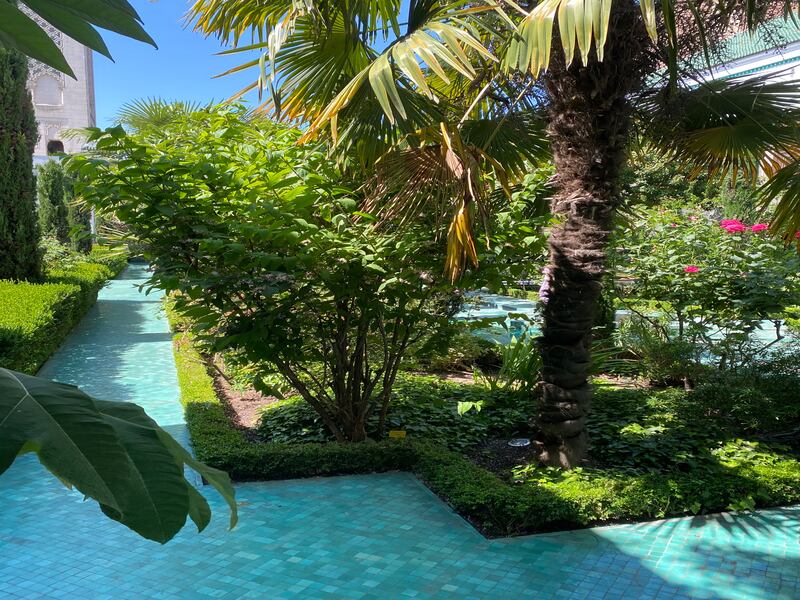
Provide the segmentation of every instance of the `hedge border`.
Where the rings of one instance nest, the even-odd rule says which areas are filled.
[[[40,284],[21,282],[12,284],[14,291],[8,294],[13,302],[16,292],[23,296],[27,288],[45,286],[51,288],[58,299],[46,307],[52,316],[47,321],[28,331],[20,332],[12,327],[5,335],[0,336],[5,338],[5,346],[0,353],[0,359],[4,367],[17,371],[35,374],[60,346],[72,330],[95,304],[99,292],[106,283],[120,274],[127,265],[127,256],[118,254],[110,261],[98,261],[90,260],[79,263],[71,268],[52,271],[48,274],[44,283]]]
[[[322,443],[284,444],[253,441],[233,424],[222,401],[217,396],[207,364],[193,345],[189,333],[177,333],[174,344],[181,394],[191,441],[197,457],[208,465],[227,471],[235,481],[268,480],[399,471],[411,472],[434,493],[487,537],[504,537],[664,518],[647,514],[634,495],[637,487],[653,487],[647,476],[629,482],[629,487],[620,491],[622,504],[613,520],[603,521],[591,516],[596,504],[608,501],[594,496],[563,497],[543,486],[516,485],[509,483],[457,453],[425,441],[395,440],[357,444]],[[792,474],[774,483],[775,495],[757,502],[760,508],[800,501],[800,490],[793,494],[785,491],[797,481]],[[745,484],[754,494],[763,489],[763,480],[744,481],[733,474],[717,482],[723,491]],[[710,509],[713,511],[725,510],[726,502]],[[670,493],[668,486],[661,492]]]

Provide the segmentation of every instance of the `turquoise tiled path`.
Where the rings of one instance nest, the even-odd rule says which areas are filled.
[[[675,520],[487,542],[410,475],[402,473],[238,485],[241,524],[231,533],[225,527],[226,509],[212,494],[215,522],[200,536],[189,526],[166,547],[141,540],[125,528],[102,517],[95,505],[64,489],[27,456],[0,478],[0,599],[64,598],[77,600],[250,598],[473,599],[665,599],[702,598],[791,600],[800,598],[800,508],[766,511],[747,516]],[[102,292],[98,304],[43,371],[44,375],[79,384],[97,396],[135,400],[178,435],[184,434],[168,331],[156,296],[144,297],[133,287],[145,277],[141,266],[134,266]]]

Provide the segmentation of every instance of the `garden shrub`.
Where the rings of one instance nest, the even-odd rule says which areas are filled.
[[[94,245],[85,259],[93,263],[103,265],[110,269],[115,275],[121,273],[128,264],[129,255],[126,249],[119,247],[115,247],[98,245]]]
[[[408,370],[423,370],[429,372],[453,372],[472,371],[478,368],[490,369],[499,367],[500,359],[496,344],[490,341],[477,336],[457,324],[444,327],[440,335],[428,336],[419,347],[413,349],[404,362],[404,368]]]
[[[735,219],[716,220],[699,210],[675,206],[641,210],[617,243],[611,261],[627,283],[619,288],[619,300],[638,317],[630,336],[621,338],[635,351],[655,360],[666,351],[669,364],[645,366],[645,370],[653,369],[653,379],[661,379],[674,376],[670,372],[683,365],[684,373],[681,378],[691,387],[693,373],[702,363],[721,369],[736,369],[769,351],[771,345],[756,341],[752,334],[765,321],[782,322],[800,295],[800,256],[770,235],[766,223],[748,225]]]
[[[75,315],[79,312],[77,306],[81,291],[79,286],[67,283],[51,284],[37,284],[21,282],[0,281],[0,305],[4,307],[0,314],[0,366],[17,371],[34,374],[60,343],[75,323]]]
[[[37,167],[37,189],[39,225],[43,236],[53,237],[63,244],[70,243],[70,228],[68,220],[68,208],[66,203],[65,176],[63,167],[59,161],[51,159]]]
[[[191,319],[198,340],[212,353],[235,348],[244,362],[264,368],[264,376],[278,372],[311,405],[339,441],[364,440],[367,414],[384,415],[402,356],[420,336],[447,322],[458,307],[452,300],[452,286],[442,275],[440,249],[427,227],[416,226],[399,233],[394,228],[374,228],[374,218],[358,210],[363,199],[356,186],[349,186],[322,150],[298,146],[299,131],[266,120],[246,118],[242,110],[228,107],[198,111],[171,124],[161,135],[135,136],[117,128],[94,133],[92,139],[110,160],[98,161],[86,156],[70,158],[81,195],[102,210],[117,214],[146,246],[154,269],[151,284],[175,294],[175,309]],[[257,377],[256,388],[265,388]]]
[[[769,372],[767,367],[753,367],[734,372],[727,372],[712,374],[701,383],[687,399],[690,406],[689,413],[706,418],[724,419],[734,431],[743,433],[783,431],[800,423],[800,374],[792,374],[784,372]],[[794,354],[795,361],[799,358]]]

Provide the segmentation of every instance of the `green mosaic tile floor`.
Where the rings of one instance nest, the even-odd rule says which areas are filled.
[[[677,600],[695,598],[794,600],[800,598],[800,507],[763,511],[748,515],[674,520],[500,540],[487,541],[410,475],[402,473],[244,484],[236,486],[241,507],[240,524],[233,532],[226,531],[224,505],[210,492],[216,519],[203,535],[188,527],[165,547],[141,540],[125,528],[102,517],[96,506],[60,486],[27,456],[0,478],[3,511],[0,515],[0,599],[219,599],[262,598],[401,599],[446,598],[469,600],[517,598]],[[146,276],[142,266],[135,265],[101,292],[100,301],[42,372],[45,376],[80,384],[96,396],[137,401],[175,434],[185,438],[168,330],[156,296],[139,295],[135,286]]]

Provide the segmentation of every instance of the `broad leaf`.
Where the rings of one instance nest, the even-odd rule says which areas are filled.
[[[21,0],[21,4],[60,31],[92,49],[110,57],[108,49],[100,34],[94,29],[94,25],[155,46],[155,42],[142,27],[140,17],[127,0]],[[0,4],[0,46],[17,50],[29,57],[40,61],[72,77],[75,75],[58,47],[37,22],[19,9],[14,2],[3,0]]]
[[[190,515],[201,532],[210,521],[210,510],[206,501],[183,476],[184,465],[191,466],[219,491],[231,507],[231,526],[235,525],[237,513],[233,489],[226,474],[199,463],[135,404],[94,400],[77,388],[0,368],[0,474],[9,468],[18,455],[34,451],[42,464],[62,481],[97,501],[106,515],[122,523],[144,537],[163,543],[175,536]]]
[[[16,50],[30,57],[40,61],[68,75],[75,77],[73,72],[56,45],[37,23],[18,9],[14,4],[3,0],[0,4],[0,46]]]

